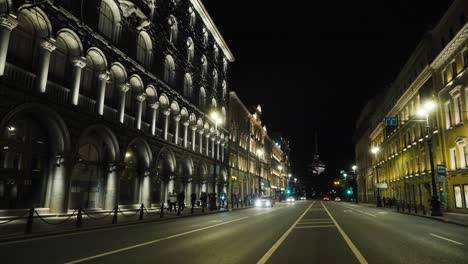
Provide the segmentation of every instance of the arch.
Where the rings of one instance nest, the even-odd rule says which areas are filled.
[[[129,82],[130,86],[132,90],[133,91],[137,93],[143,93],[144,91],[144,85],[142,80],[140,76],[136,74],[134,74],[130,77]]]
[[[168,148],[164,146],[159,152],[156,159],[155,160],[156,164],[155,165],[157,172],[158,175],[163,176],[169,176],[169,174],[174,174],[177,163],[176,160],[174,153]],[[160,174],[162,173],[168,173],[166,174]]]
[[[113,62],[110,69],[111,76],[111,80],[116,84],[122,84],[126,82],[127,80],[127,73],[125,68],[122,64],[118,62]]]
[[[168,34],[169,42],[173,44],[177,43],[178,32],[178,28],[177,19],[172,15],[170,15],[168,19],[168,27],[169,31]]]
[[[223,121],[225,121],[227,116],[225,115],[227,115],[226,110],[227,109],[223,106],[221,109],[221,112]]]
[[[199,109],[205,110],[206,106],[206,93],[204,88],[202,86],[199,91],[198,106],[201,108]]]
[[[170,105],[170,109],[172,114],[175,115],[179,114],[180,110],[180,108],[177,102],[175,101],[173,101]]]
[[[141,138],[134,138],[128,145],[126,149],[128,149],[126,150],[132,149],[138,159],[139,164],[138,165],[140,170],[145,170],[149,169],[153,161],[153,158],[151,149],[147,141]],[[126,154],[125,152],[125,156],[127,156]]]
[[[194,164],[192,158],[188,156],[184,157],[180,163],[179,163],[182,169],[182,173],[184,173],[184,175],[179,175],[182,176],[189,177],[193,176],[194,168]]]
[[[187,40],[186,44],[187,46],[187,60],[190,64],[191,63],[193,62],[194,54],[194,45],[193,41],[191,37],[188,37]]]
[[[170,103],[169,99],[165,93],[162,93],[159,98],[160,107],[163,109],[167,109],[169,107],[169,103]]]
[[[121,16],[119,8],[116,3],[112,0],[102,0],[99,10],[98,29],[102,34],[115,42],[119,42],[120,32],[120,28]]]
[[[80,92],[82,91],[83,95],[95,99],[97,98],[97,82],[100,74],[107,71],[107,67],[108,63],[105,55],[100,49],[95,47],[92,47],[88,49],[86,56],[86,66],[82,70],[81,80],[80,84],[82,88]]]
[[[207,59],[205,55],[202,55],[201,60],[201,66],[202,64],[201,73],[202,77],[205,78],[207,73]]]
[[[208,167],[206,163],[201,161],[198,164],[198,176],[200,181],[203,182],[208,180]]]
[[[197,123],[198,129],[200,129],[200,130],[204,128],[204,123],[202,119],[200,118],[198,118]]]
[[[153,55],[153,48],[152,41],[149,35],[146,31],[140,31],[137,42],[137,51],[136,55],[137,61],[138,61],[148,68],[151,67]]]
[[[106,57],[103,51],[100,49],[96,47],[92,47],[88,49],[86,58],[87,60],[87,68],[88,66],[98,71],[103,71],[107,69],[107,65],[108,65]]]
[[[196,18],[196,12],[195,14],[194,10],[192,6],[189,6],[188,10],[190,18],[189,16],[189,26],[193,28],[195,26]]]
[[[211,107],[213,110],[217,108],[217,102],[215,98],[212,98],[211,103]]]
[[[212,88],[213,90],[217,90],[218,84],[218,74],[216,69],[213,69],[212,76]]]
[[[65,28],[60,30],[57,34],[56,41],[56,49],[52,52],[49,66],[49,78],[54,81],[60,84],[67,85],[71,82],[66,76],[71,76],[73,73],[73,66],[72,64],[73,60],[83,57],[83,49],[82,44],[79,37],[70,29]]]
[[[77,148],[81,144],[87,144],[91,143],[100,146],[104,146],[103,151],[106,152],[101,154],[101,162],[113,163],[117,161],[120,156],[120,151],[119,144],[117,138],[112,130],[106,126],[98,124],[100,125],[93,125],[85,129],[80,136],[78,141]],[[78,149],[75,151],[78,152]]]
[[[197,118],[195,114],[193,113],[192,112],[189,116],[189,121],[191,125],[196,125],[197,123]]]
[[[184,107],[183,107],[180,112],[181,116],[181,122],[184,123],[188,121],[189,119],[189,115],[188,110]]]
[[[158,101],[158,96],[157,91],[155,85],[151,84],[147,85],[147,86],[145,90],[145,94],[147,95],[147,100],[152,103]]]
[[[184,77],[183,93],[186,98],[190,99],[192,95],[192,77],[190,73],[186,73]]]
[[[227,84],[226,80],[223,80],[222,85],[222,100],[226,100],[227,98],[226,99],[227,95]]]
[[[45,40],[50,40],[53,31],[52,26],[48,17],[39,7],[31,7],[29,4],[19,7],[18,18],[19,25],[12,30],[8,52],[7,60],[15,65],[20,66],[28,70],[35,70],[35,65],[39,63],[40,51],[41,51],[40,44]]]
[[[170,55],[166,55],[164,65],[164,71],[163,78],[166,83],[170,85],[174,85],[175,83],[175,79],[176,69],[174,60],[172,56]]]
[[[107,83],[108,87],[106,88],[106,92],[105,101],[110,102],[113,107],[117,109],[119,108],[119,99],[120,89],[123,84],[127,82],[127,73],[125,68],[122,64],[118,62],[114,62],[111,66],[110,71],[110,79],[111,81]]]

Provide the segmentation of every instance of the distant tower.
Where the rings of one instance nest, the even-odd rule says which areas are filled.
[[[316,130],[315,133],[315,150],[313,158],[313,162],[309,165],[309,171],[310,169],[312,173],[315,174],[319,175],[325,171],[325,164],[321,162],[319,157],[318,150],[318,135]]]

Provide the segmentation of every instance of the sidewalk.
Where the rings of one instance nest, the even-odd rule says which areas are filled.
[[[226,212],[236,210],[251,208],[252,207],[241,207],[232,209],[229,205],[229,209],[222,208],[212,211],[206,209],[203,213],[200,207],[195,207],[192,215],[190,207],[186,207],[177,217],[177,211],[170,212],[166,207],[162,216],[159,208],[145,209],[143,211],[142,220],[140,220],[140,209],[126,209],[118,210],[116,217],[115,215],[115,211],[100,211],[82,212],[81,227],[77,227],[77,211],[70,211],[66,214],[61,215],[49,214],[43,214],[39,212],[39,217],[35,212],[33,218],[31,234],[24,234],[27,228],[28,216],[22,217],[18,219],[18,217],[0,217],[0,242],[30,238],[51,235],[97,229],[157,221],[196,216]],[[116,218],[116,223],[113,224],[114,218]]]
[[[390,210],[396,212],[411,215],[422,217],[439,221],[449,223],[460,225],[468,227],[468,214],[464,214],[449,212],[443,212],[443,216],[441,217],[435,216],[431,216],[430,213],[430,208],[426,208],[426,214],[424,215],[422,210],[419,207],[416,214],[414,211],[414,207],[413,209],[412,207],[409,213],[407,206],[404,211],[400,208],[399,212],[395,206],[394,206],[390,208],[388,207],[381,207],[380,209]],[[361,205],[376,208],[376,204],[360,203],[358,204]]]

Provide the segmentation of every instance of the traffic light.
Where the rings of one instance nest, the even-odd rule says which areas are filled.
[[[287,195],[291,194],[291,190],[288,188],[286,188],[286,194],[289,194]]]
[[[353,193],[353,192],[352,188],[350,188],[346,190],[346,194],[348,195],[352,195]]]

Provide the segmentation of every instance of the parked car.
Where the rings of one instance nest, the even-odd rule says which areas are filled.
[[[290,202],[294,202],[295,200],[295,198],[291,196],[292,197],[289,197],[285,200],[289,203]]]
[[[338,202],[342,200],[341,199],[340,197],[335,197],[335,199],[334,200]]]
[[[331,199],[327,196],[325,196],[321,199],[324,201],[328,201]]]

